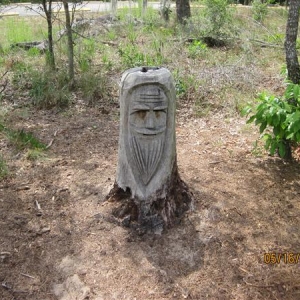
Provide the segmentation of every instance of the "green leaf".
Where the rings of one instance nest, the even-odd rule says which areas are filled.
[[[256,118],[256,116],[255,115],[251,116],[247,121],[246,124],[252,123]]]
[[[295,84],[293,88],[293,95],[294,99],[298,99],[299,97],[299,95],[300,89],[298,84]]]
[[[261,132],[262,134],[265,129],[267,125],[267,122],[262,122],[259,131],[260,129],[260,134]]]
[[[291,140],[295,139],[294,138],[295,133],[293,132],[289,134],[286,136],[286,139]]]
[[[243,116],[245,116],[249,115],[249,114],[252,110],[253,109],[249,106],[247,106],[243,108],[241,112],[242,117]]]
[[[285,143],[281,141],[278,143],[278,147],[279,155],[282,159],[283,158],[285,157],[286,151]]]
[[[278,149],[278,144],[276,140],[272,140],[271,144],[270,153],[272,155],[274,155],[276,150]]]
[[[290,105],[286,102],[284,100],[283,104],[283,108],[287,111],[285,112],[291,113],[292,110],[291,105]]]
[[[268,134],[267,133],[264,137],[264,138],[266,141],[265,140],[265,145],[264,146],[267,151],[270,147],[272,140],[271,136]]]

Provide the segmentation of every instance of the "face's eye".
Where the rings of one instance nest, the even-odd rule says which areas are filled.
[[[155,111],[155,114],[156,118],[159,118],[161,113],[161,111]]]
[[[146,115],[147,111],[145,110],[140,110],[136,112],[138,114],[139,118],[144,119]]]

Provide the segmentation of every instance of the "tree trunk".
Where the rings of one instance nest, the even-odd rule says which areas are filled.
[[[160,13],[162,17],[164,20],[164,21],[168,22],[170,17],[171,11],[170,6],[171,8],[171,5],[170,0],[161,0],[160,3]]]
[[[142,8],[142,17],[144,17],[146,13],[147,10],[148,0],[143,0],[142,3],[143,7]]]
[[[300,84],[300,68],[297,54],[297,50],[296,46],[298,31],[299,18],[300,0],[289,0],[289,10],[287,23],[286,30],[285,49],[286,53],[286,60],[288,75],[288,79],[292,81],[295,84]],[[291,160],[292,158],[292,152],[291,145],[289,140],[285,140],[286,151],[284,159]],[[296,99],[288,99],[288,101],[294,102]]]
[[[175,161],[170,178],[164,186],[157,193],[164,196],[157,197],[153,195],[146,200],[142,200],[137,196],[133,196],[129,188],[125,190],[119,186],[117,182],[115,182],[113,188],[106,197],[107,201],[112,202],[117,204],[112,211],[113,216],[119,220],[121,225],[135,229],[141,234],[148,233],[154,233],[159,234],[166,229],[178,224],[185,212],[189,210],[192,205],[193,196],[188,187],[180,178],[176,162]]]
[[[64,11],[65,11],[66,25],[66,31],[68,43],[68,67],[69,83],[71,88],[73,87],[74,83],[74,48],[73,41],[71,24],[71,20],[69,8],[68,3],[67,1],[63,1]]]
[[[289,0],[289,10],[286,31],[285,47],[286,53],[286,59],[288,75],[288,79],[292,81],[295,85],[300,83],[300,70],[298,58],[297,53],[296,45],[298,30],[299,17],[300,1],[298,0]]]
[[[113,210],[113,215],[122,221],[123,225],[137,228],[143,232],[149,231],[159,233],[164,229],[176,224],[184,212],[189,209],[192,201],[192,196],[184,182],[180,178],[178,172],[176,154],[175,121],[175,108],[176,100],[174,83],[170,72],[166,68],[142,67],[127,70],[122,77],[120,95],[120,131],[117,176],[115,184],[107,198],[118,205]]]
[[[117,17],[116,16],[117,8],[117,3],[118,5],[117,0],[111,0],[111,10],[113,18]]]
[[[45,13],[48,27],[48,53],[46,53],[47,57],[47,63],[53,71],[54,69],[55,71],[55,59],[53,43],[53,37],[52,18],[52,0],[49,0],[49,4],[47,8],[47,1],[45,0],[43,0],[42,3],[43,8]]]
[[[189,0],[176,0],[176,9],[177,19],[181,24],[185,24],[187,19],[191,17],[191,12],[190,7]]]

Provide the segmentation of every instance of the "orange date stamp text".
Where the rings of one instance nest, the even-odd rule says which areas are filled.
[[[264,257],[263,259],[265,264],[278,264],[282,263],[289,264],[296,264],[300,263],[300,253],[288,252],[279,253],[275,252],[267,252],[269,253],[264,253]]]

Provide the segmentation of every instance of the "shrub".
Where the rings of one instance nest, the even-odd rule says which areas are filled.
[[[227,0],[205,0],[205,11],[204,9],[206,20],[207,18],[208,24],[207,35],[209,35],[215,37],[219,37],[225,33],[224,28],[231,24],[232,16],[231,10],[229,8],[229,1]]]
[[[254,114],[248,119],[247,123],[255,122],[255,125],[259,125],[259,130],[261,134],[261,138],[265,141],[265,147],[273,156],[277,150],[280,157],[290,159],[291,157],[291,147],[296,147],[300,141],[300,85],[289,82],[288,83],[286,90],[282,98],[271,95],[267,95],[265,92],[260,94],[257,100],[259,102],[255,109]],[[243,110],[243,114],[247,115],[252,112],[252,108],[248,106]]]
[[[253,0],[252,5],[252,13],[253,17],[256,21],[261,22],[264,20],[268,13],[268,6],[269,2],[262,2],[262,0]]]

